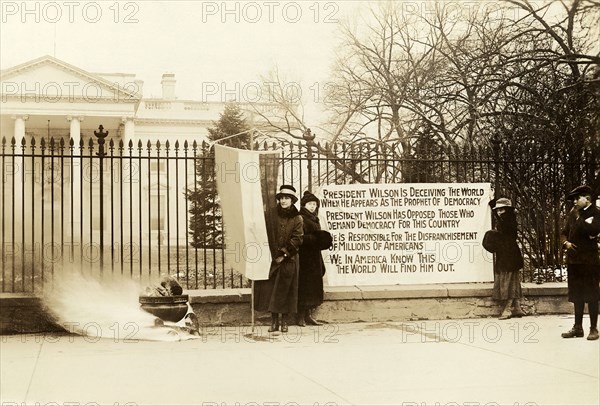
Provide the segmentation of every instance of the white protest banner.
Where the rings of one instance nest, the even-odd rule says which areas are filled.
[[[252,280],[267,280],[271,261],[271,254],[269,248],[269,231],[268,218],[272,218],[273,214],[267,214],[268,210],[273,210],[273,204],[265,203],[275,201],[279,151],[263,151],[243,150],[219,145],[215,145],[215,178],[221,205],[225,234],[226,246],[224,252],[228,264],[239,273]]]
[[[371,184],[327,185],[322,187],[320,215],[324,229],[329,230],[333,237],[333,247],[328,251],[323,251],[329,285],[334,286],[484,282],[493,281],[493,258],[481,245],[485,232],[491,228],[491,210],[488,204],[492,197],[492,186],[487,183],[447,184],[438,183],[422,184]]]

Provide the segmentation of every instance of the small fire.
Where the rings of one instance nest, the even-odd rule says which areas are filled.
[[[46,308],[58,324],[65,328],[68,332],[86,336],[123,340],[178,341],[197,338],[179,327],[184,324],[157,323],[157,318],[141,309],[139,303],[139,295],[142,290],[138,283],[126,277],[117,274],[102,278],[86,275],[76,269],[63,269],[55,273],[53,283],[44,290],[43,301]]]

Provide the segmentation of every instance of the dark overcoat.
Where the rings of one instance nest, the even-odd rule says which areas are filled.
[[[591,302],[600,300],[599,286],[600,280],[600,261],[598,245],[598,235],[600,231],[600,209],[593,204],[584,209],[579,209],[575,207],[568,214],[561,236],[563,244],[568,241],[577,247],[566,250],[568,297],[569,302]]]
[[[577,248],[566,250],[566,264],[575,264],[599,265],[600,261],[597,236],[600,234],[600,209],[594,205],[590,205],[587,209],[578,209],[574,207],[567,216],[566,222],[561,234],[561,239],[563,244],[568,241],[574,244]],[[591,223],[589,219],[592,218]]]
[[[298,298],[298,309],[308,309],[316,307],[323,303],[323,275],[326,273],[321,251],[327,248],[320,225],[319,218],[304,207],[302,207],[300,213],[303,219],[304,237],[303,242],[299,252],[300,264]]]
[[[517,243],[517,225],[516,216],[514,210],[509,210],[502,215],[496,217],[497,221],[496,230],[489,231],[484,235],[483,246],[488,251],[496,254],[496,267],[495,272],[518,272],[523,266],[523,257],[520,249]]]
[[[272,259],[268,281],[255,281],[255,309],[259,311],[268,311],[274,313],[297,313],[299,260],[298,251],[303,241],[303,233],[302,218],[295,206],[285,210],[278,206],[276,211],[277,215],[275,219],[273,241],[269,241],[271,249]],[[279,264],[275,262],[276,258],[285,254],[285,259]]]

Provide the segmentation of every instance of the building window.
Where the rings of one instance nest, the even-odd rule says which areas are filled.
[[[90,215],[91,216],[92,230],[95,231],[100,231],[100,197],[99,193],[93,193],[93,204]],[[107,218],[108,220],[107,211],[107,200],[105,195],[104,200],[104,220],[103,227],[105,232],[108,228],[107,223],[108,223]]]
[[[166,215],[166,199],[164,195],[152,195],[150,203],[150,219],[151,231],[162,231],[165,229]]]
[[[151,161],[150,164],[150,169],[151,173],[156,174],[157,172],[158,174],[159,168],[161,173],[165,173],[166,171],[166,162],[163,161],[159,162],[155,161]]]

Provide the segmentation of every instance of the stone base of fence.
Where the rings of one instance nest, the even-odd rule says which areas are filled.
[[[350,287],[325,287],[325,301],[314,314],[317,319],[333,323],[404,321],[456,319],[470,319],[492,317],[497,317],[501,311],[499,304],[491,299],[492,283],[475,283],[471,284],[443,284],[425,285]],[[203,326],[235,326],[251,324],[250,289],[225,289],[221,290],[187,290],[193,308]],[[0,293],[0,334],[12,334],[62,331],[61,327],[56,325],[44,309],[40,299],[31,295]],[[573,310],[572,305],[566,300],[567,290],[566,283],[547,283],[540,285],[523,283],[524,298],[522,304],[523,310],[529,315],[560,314],[570,314]],[[256,325],[265,325],[270,323],[270,314],[256,311],[255,321]]]

